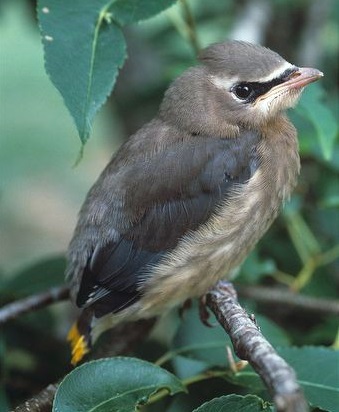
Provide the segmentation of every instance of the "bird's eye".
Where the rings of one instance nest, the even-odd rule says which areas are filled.
[[[244,100],[246,99],[252,94],[253,90],[251,86],[247,84],[239,84],[234,87],[232,91],[238,98]]]

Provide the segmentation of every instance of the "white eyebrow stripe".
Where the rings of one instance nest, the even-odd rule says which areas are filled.
[[[239,82],[239,79],[235,77],[231,78],[215,76],[216,75],[210,75],[209,78],[210,82],[216,86],[217,88],[222,89],[230,90],[232,86],[233,86]],[[257,82],[263,83],[268,82],[274,79],[279,78],[287,69],[291,69],[296,67],[288,62],[284,62],[284,64],[274,71],[269,74],[268,76],[261,78],[255,80]],[[252,78],[250,81],[251,82],[255,81]]]
[[[221,89],[231,90],[230,89],[231,87],[238,82],[238,79],[236,78],[224,78],[212,75],[209,76],[209,81],[218,88]]]
[[[271,81],[274,79],[279,78],[287,69],[291,69],[296,67],[288,62],[284,62],[284,64],[274,71],[267,76],[259,79],[255,81],[262,83]]]

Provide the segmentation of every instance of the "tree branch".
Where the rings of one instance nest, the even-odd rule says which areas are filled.
[[[188,0],[181,0],[181,4],[183,12],[183,14],[186,25],[188,39],[196,55],[198,55],[199,52],[201,48],[198,39],[196,26],[193,14],[187,1]]]
[[[259,286],[245,286],[237,285],[236,288],[240,297],[243,297],[253,299],[254,301],[270,305],[274,305],[281,304],[288,307],[293,310],[300,310],[312,312],[323,315],[339,315],[339,301],[332,299],[324,299],[305,296],[299,294],[276,288],[272,288]]]
[[[172,23],[174,27],[183,38],[188,41],[193,50],[196,56],[200,51],[200,46],[198,38],[195,20],[190,7],[187,0],[180,0],[181,10],[181,14],[178,14],[178,12],[170,9],[167,12],[167,14]]]
[[[277,411],[282,412],[307,412],[309,409],[301,389],[296,380],[296,376],[294,371],[276,352],[266,339],[262,335],[253,321],[239,304],[237,298],[233,285],[227,282],[219,282],[206,294],[206,302],[208,307],[212,310],[219,322],[231,338],[235,351],[240,358],[248,361],[261,378],[272,395]]]
[[[69,290],[67,286],[61,286],[50,289],[45,292],[38,294],[10,303],[6,305],[0,309],[0,326],[10,320],[14,319],[23,314],[43,308],[53,303],[60,301],[67,300],[69,297]]]
[[[23,404],[15,408],[14,412],[50,412],[52,407],[53,401],[59,382],[57,383],[49,385],[45,388],[38,394],[34,397],[28,400]]]

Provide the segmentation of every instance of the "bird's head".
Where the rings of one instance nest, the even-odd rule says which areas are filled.
[[[289,63],[278,54],[267,48],[246,42],[240,41],[229,41],[209,46],[201,52],[199,58],[201,65],[187,71],[173,83],[166,94],[161,110],[162,112],[173,113],[182,127],[198,133],[211,131],[221,134],[228,128],[241,126],[253,128],[261,127],[285,110],[295,105],[304,87],[324,75],[319,70],[311,68],[300,68]]]

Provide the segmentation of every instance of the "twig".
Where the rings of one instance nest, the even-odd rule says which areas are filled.
[[[337,245],[326,251],[321,253],[319,252],[315,253],[315,252],[308,255],[307,259],[304,263],[303,267],[294,279],[290,286],[293,291],[297,292],[303,288],[304,286],[308,284],[317,268],[331,263],[339,258],[339,245]]]
[[[8,304],[0,309],[0,326],[10,320],[14,319],[23,314],[37,310],[45,307],[53,303],[69,299],[69,291],[68,287],[64,286],[59,286],[61,287],[56,287],[39,294],[34,295]]]
[[[196,55],[198,54],[201,48],[199,43],[195,21],[189,5],[187,0],[180,0],[181,8],[181,13],[179,14],[177,9],[170,9],[166,12],[173,25],[181,37],[188,41],[193,50]]]
[[[122,324],[110,330],[106,336],[106,343],[91,354],[91,359],[95,359],[110,356],[125,355],[133,351],[142,340],[148,335],[154,324],[155,318],[144,320]],[[14,412],[50,412],[55,394],[61,380],[56,383],[50,385],[44,389],[38,394],[15,408]]]
[[[237,300],[237,296],[232,284],[225,282],[219,282],[207,293],[206,300],[208,307],[213,311],[219,322],[231,338],[235,351],[240,358],[248,361],[261,378],[272,395],[277,411],[282,412],[305,412],[309,410],[301,389],[296,380],[296,376],[294,370],[276,353],[274,349],[262,335],[253,321],[239,304]]]
[[[181,0],[181,3],[183,12],[184,20],[185,20],[188,39],[196,55],[197,54],[198,54],[201,48],[199,43],[195,21],[194,17],[191,10],[187,0]]]
[[[339,315],[339,300],[330,299],[322,299],[305,296],[287,291],[281,289],[257,286],[243,286],[237,285],[236,289],[240,297],[250,298],[258,302],[273,305],[281,304],[288,307],[293,310],[301,310],[323,315]]]
[[[50,412],[52,407],[54,397],[59,383],[54,383],[56,384],[51,384],[45,388],[37,395],[33,398],[27,401],[23,404],[15,408],[14,412]]]

